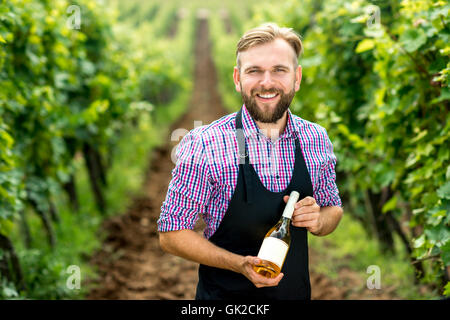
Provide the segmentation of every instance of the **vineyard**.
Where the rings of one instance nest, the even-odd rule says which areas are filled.
[[[194,299],[198,265],[160,250],[156,225],[175,163],[174,150],[183,136],[194,127],[211,122],[242,107],[241,95],[235,91],[232,77],[237,43],[244,31],[268,21],[293,28],[302,38],[304,52],[298,60],[304,72],[301,87],[289,109],[296,115],[325,127],[337,158],[337,183],[344,206],[344,217],[336,231],[325,238],[309,236],[312,299],[438,299],[450,296],[450,9],[447,0],[354,0],[212,1],[97,0],[0,0],[0,299]],[[370,290],[366,281],[373,265],[381,269],[381,289]],[[202,233],[201,223],[194,230]]]

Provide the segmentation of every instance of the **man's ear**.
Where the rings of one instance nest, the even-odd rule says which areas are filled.
[[[298,67],[296,71],[295,78],[295,91],[298,91],[300,89],[300,85],[302,77],[302,69],[301,65],[298,65]]]
[[[234,67],[233,78],[234,82],[236,91],[239,92],[241,92],[240,81],[240,75],[239,70],[236,66]]]

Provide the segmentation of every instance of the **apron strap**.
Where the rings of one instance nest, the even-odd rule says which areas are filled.
[[[252,184],[251,184],[249,156],[246,146],[244,132],[242,124],[242,108],[236,113],[236,135],[238,143],[239,151],[239,165],[242,170],[244,174],[244,183],[246,191],[246,200],[248,204],[252,204]]]
[[[295,143],[296,149],[295,154],[296,158],[298,156],[302,156],[303,158],[302,150],[300,145],[299,138],[297,134],[295,134]]]
[[[239,163],[240,169],[243,169],[244,177],[244,182],[246,190],[246,200],[248,204],[252,204],[253,194],[253,189],[251,181],[250,173],[250,169],[249,156],[246,146],[244,132],[242,124],[242,108],[236,113],[236,135],[238,143],[239,157]],[[296,157],[302,152],[297,135],[295,137],[296,153]]]

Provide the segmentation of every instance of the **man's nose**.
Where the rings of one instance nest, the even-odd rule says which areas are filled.
[[[272,76],[270,71],[265,71],[262,76],[262,78],[260,82],[260,85],[263,87],[271,87],[273,85],[273,81]]]

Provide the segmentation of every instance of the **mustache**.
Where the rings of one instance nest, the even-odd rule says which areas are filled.
[[[255,88],[256,89],[252,89],[250,93],[251,93],[252,97],[253,96],[257,94],[271,94],[275,93],[282,94],[282,91],[280,89],[274,88],[269,89]]]

